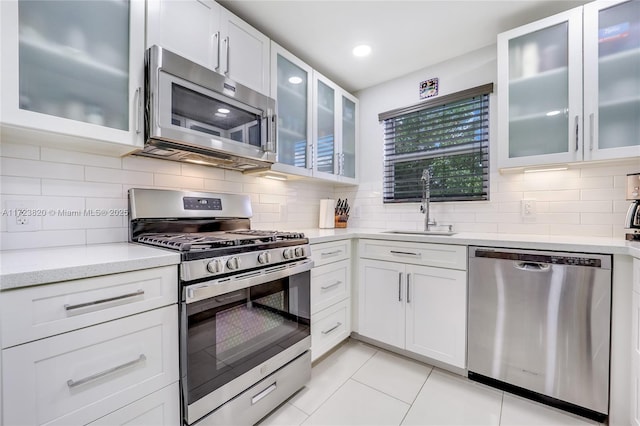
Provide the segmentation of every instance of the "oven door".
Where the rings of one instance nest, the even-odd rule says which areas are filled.
[[[185,423],[191,424],[206,415],[268,375],[305,353],[310,347],[310,270],[314,264],[310,259],[300,261],[186,286],[181,307],[181,352],[180,360]]]

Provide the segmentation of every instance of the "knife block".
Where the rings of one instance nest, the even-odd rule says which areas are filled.
[[[347,220],[348,220],[346,215],[335,215],[335,228],[346,228],[347,226]]]

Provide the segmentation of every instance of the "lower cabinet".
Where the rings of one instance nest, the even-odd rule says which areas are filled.
[[[633,259],[633,290],[632,313],[632,348],[631,363],[632,367],[631,386],[631,420],[633,425],[640,426],[640,259]]]
[[[360,255],[370,255],[375,258],[359,258],[358,314],[359,335],[460,368],[466,368],[467,275],[463,249],[451,246],[456,254],[451,257],[456,269],[427,266],[432,259],[426,254],[420,255],[421,251],[434,249],[432,247],[413,244],[395,243],[386,245],[387,253],[373,253],[367,248],[376,245],[370,241],[360,241]],[[396,262],[378,259],[378,257],[386,259],[394,254],[400,253],[410,259],[412,263]]]
[[[125,426],[180,425],[180,413],[178,401],[180,397],[179,390],[179,386],[177,382],[151,394],[89,424],[92,426]]]
[[[311,317],[312,361],[323,355],[349,336],[351,332],[351,240],[346,240],[315,244],[311,248],[311,256],[314,261],[314,267],[311,272]]]

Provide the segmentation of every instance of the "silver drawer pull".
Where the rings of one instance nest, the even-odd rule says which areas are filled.
[[[321,256],[325,257],[326,256],[334,256],[342,253],[342,250],[336,250],[334,251],[321,253]]]
[[[144,354],[140,354],[140,356],[136,359],[117,366],[78,380],[76,381],[69,379],[67,382],[67,386],[71,389],[78,386],[85,384],[89,382],[97,380],[106,376],[135,365],[142,362],[146,361],[146,357]]]
[[[413,256],[418,257],[422,255],[420,253],[408,252],[398,251],[393,250],[389,251],[394,255],[405,256]]]
[[[144,290],[139,289],[135,292],[126,294],[109,298],[102,299],[90,302],[83,303],[74,305],[70,305],[66,304],[64,306],[65,310],[69,311],[73,310],[87,307],[95,305],[107,303],[133,297],[141,296],[145,294]]]
[[[330,328],[330,329],[322,331],[321,333],[325,335],[329,334],[330,333],[335,330],[343,324],[339,322],[337,322],[337,324]]]
[[[321,286],[321,290],[326,290],[337,286],[341,284],[343,282],[338,280],[334,283],[326,286]]]
[[[251,405],[253,405],[268,395],[272,392],[276,390],[277,386],[277,382],[274,382],[274,383],[256,395],[251,398]]]

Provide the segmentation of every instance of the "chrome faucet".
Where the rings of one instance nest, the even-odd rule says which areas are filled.
[[[425,220],[424,231],[430,231],[430,227],[436,225],[435,220],[430,220],[430,181],[432,177],[432,171],[430,167],[423,169],[421,180],[422,182],[422,199],[420,207],[420,211],[425,214]]]

